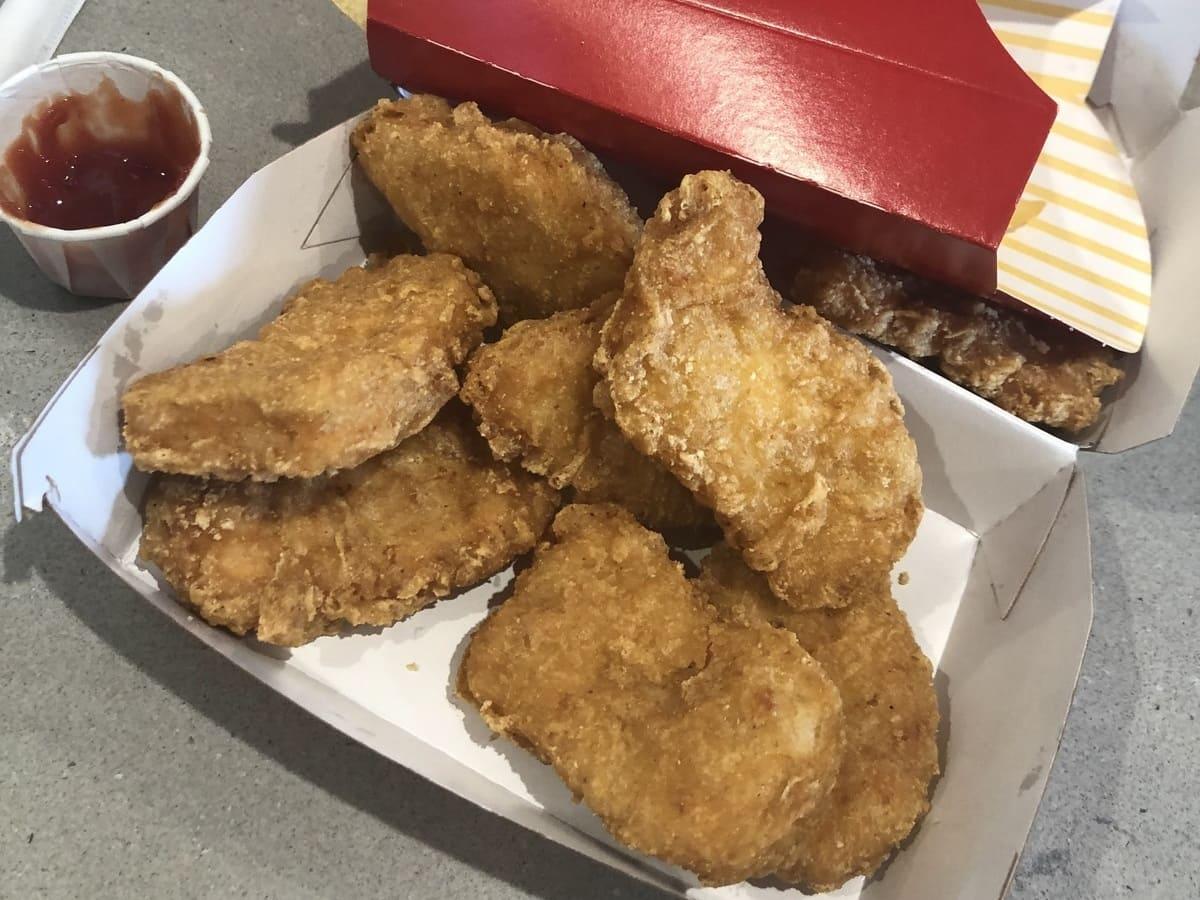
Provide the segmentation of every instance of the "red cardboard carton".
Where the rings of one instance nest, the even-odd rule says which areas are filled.
[[[945,0],[934,7],[921,0],[825,0],[800,3],[778,0],[370,0],[366,32],[375,71],[408,89],[476,100],[492,113],[514,115],[548,130],[569,132],[596,150],[674,179],[701,168],[727,168],[765,194],[770,209],[829,240],[986,296],[996,287],[996,252],[1055,116],[1055,104],[1022,72],[994,36],[974,0]]]

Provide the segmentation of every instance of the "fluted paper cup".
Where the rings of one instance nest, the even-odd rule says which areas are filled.
[[[0,206],[0,219],[7,223],[38,266],[51,280],[78,295],[119,298],[132,298],[189,238],[196,228],[199,182],[209,162],[211,131],[202,106],[189,88],[174,74],[147,60],[120,53],[92,52],[62,55],[50,61],[24,69],[0,85],[0,154],[21,134],[23,119],[44,101],[61,94],[92,92],[107,76],[123,96],[140,101],[154,87],[179,94],[197,131],[199,154],[179,188],[137,219],[111,225],[75,230],[53,228],[23,219]]]

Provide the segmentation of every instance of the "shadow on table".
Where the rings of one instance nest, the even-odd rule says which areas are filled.
[[[534,896],[546,898],[657,900],[665,895],[481,809],[363,747],[303,711],[177,629],[79,547],[56,515],[43,512],[9,528],[3,540],[4,581],[20,583],[35,573],[81,622],[139,669],[236,737],[312,784],[423,843]],[[57,547],[71,548],[68,553],[52,557],[45,550]],[[198,677],[197,664],[204,664],[203,677]]]
[[[304,122],[284,122],[272,127],[271,134],[292,146],[298,146],[355,115],[367,111],[379,99],[391,95],[387,83],[372,71],[369,62],[365,60],[327,83],[308,91],[308,120]]]

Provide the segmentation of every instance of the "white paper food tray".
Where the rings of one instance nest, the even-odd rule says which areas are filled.
[[[771,887],[700,888],[688,875],[617,846],[586,808],[575,804],[554,773],[505,741],[493,741],[479,718],[454,699],[451,686],[465,638],[508,573],[378,634],[325,638],[290,653],[235,638],[190,616],[135,559],[143,481],[119,447],[118,408],[122,388],[141,374],[224,348],[274,316],[287,293],[315,275],[333,276],[364,258],[361,236],[373,234],[391,215],[350,166],[347,137],[352,123],[344,123],[253,175],[127,309],[62,386],[12,455],[17,511],[51,505],[83,543],[138,592],[213,648],[309,711],[377,751],[481,806],[669,891],[695,898],[799,898]],[[943,717],[943,775],[936,787],[932,812],[909,845],[871,883],[855,880],[831,897],[1002,897],[1042,795],[1069,707],[1092,617],[1087,513],[1075,446],[1032,427],[906,360],[882,353],[904,401],[925,476],[927,514],[912,549],[898,567],[912,578],[895,592],[934,664]],[[1189,246],[1200,225],[1200,184],[1190,184],[1182,161],[1200,154],[1200,118],[1181,116],[1138,164],[1156,244],[1157,296],[1143,358],[1114,410],[1100,446],[1113,450],[1160,437],[1171,430],[1200,357],[1184,326],[1196,318],[1189,305],[1200,262]]]

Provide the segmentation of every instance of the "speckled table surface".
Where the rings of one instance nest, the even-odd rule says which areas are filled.
[[[3,513],[0,635],[0,897],[178,897],[647,898],[661,894],[481,811],[368,751],[294,707],[204,648],[117,581],[48,513],[17,526]],[[1200,897],[1200,769],[1196,755],[1200,732],[1200,630],[1193,609],[1200,604],[1200,402],[1194,397],[1174,438],[1117,457],[1085,456],[1095,555],[1096,623],[1064,741],[1010,895],[1014,898]],[[366,106],[386,89],[367,67],[362,34],[325,0],[159,3],[148,0],[90,0],[62,48],[123,50],[159,61],[181,75],[208,107],[215,135],[211,168],[203,183],[202,214],[207,215],[248,175],[275,157]],[[5,228],[0,238],[0,441],[6,448],[24,431],[65,375],[119,312],[120,305],[81,302],[45,282]],[[8,471],[0,481],[0,510],[12,509]]]

